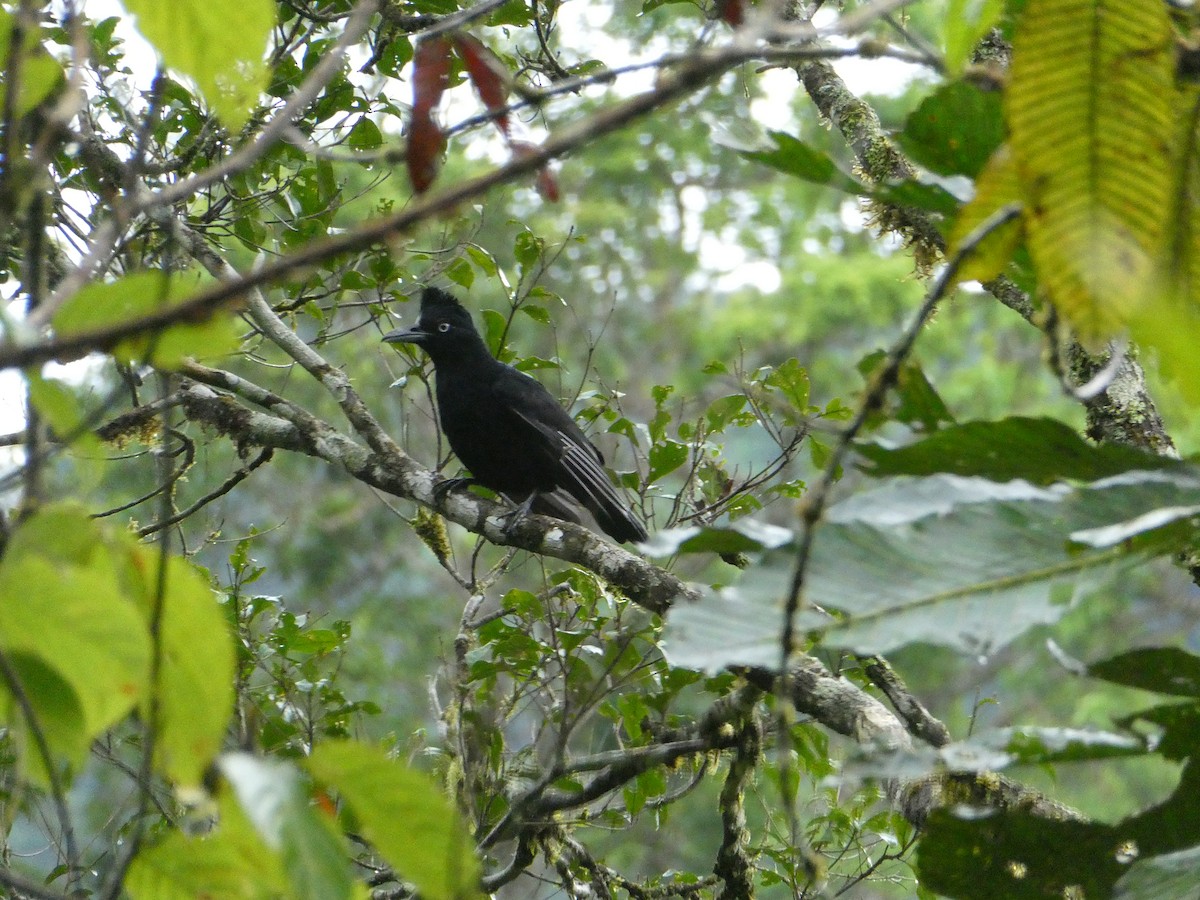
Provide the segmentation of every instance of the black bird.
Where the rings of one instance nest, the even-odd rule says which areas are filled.
[[[591,513],[602,530],[619,542],[644,541],[649,535],[617,493],[603,467],[603,457],[557,400],[537,380],[492,357],[467,311],[453,296],[437,288],[426,287],[422,295],[419,321],[411,328],[394,330],[383,337],[384,342],[416,344],[426,351],[434,363],[439,421],[453,451],[478,483],[521,505],[521,509],[578,522],[578,516],[566,501],[552,495],[557,488],[566,491]]]

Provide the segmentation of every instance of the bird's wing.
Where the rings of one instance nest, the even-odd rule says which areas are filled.
[[[514,371],[514,377],[502,379],[495,387],[497,398],[508,411],[539,437],[548,462],[553,466],[555,483],[573,496],[595,516],[602,529],[620,541],[646,539],[645,529],[629,510],[617,492],[603,467],[603,457],[598,449],[588,440],[574,420],[540,383],[529,377]]]

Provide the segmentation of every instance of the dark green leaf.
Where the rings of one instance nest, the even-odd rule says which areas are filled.
[[[940,185],[907,179],[907,180],[888,182],[870,191],[870,195],[878,200],[898,206],[912,207],[949,216],[957,212],[961,204],[960,200]]]
[[[1004,139],[1005,133],[1000,92],[984,91],[967,81],[956,81],[945,85],[926,98],[909,117],[899,138],[901,145],[917,163],[941,175],[964,175],[975,178]]]
[[[1178,788],[1165,802],[1113,825],[1039,816],[1013,808],[964,817],[949,809],[937,810],[929,817],[918,851],[917,868],[924,885],[939,894],[969,900],[1021,899],[1066,896],[1070,887],[1074,896],[1108,897],[1133,862],[1193,849],[1200,841],[1200,805],[1195,802],[1200,786],[1200,765],[1192,761],[1184,768]],[[1164,900],[1171,895],[1154,895],[1156,900]]]
[[[1161,693],[1200,698],[1200,658],[1181,648],[1173,647],[1152,647],[1132,650],[1088,666],[1087,672],[1091,676],[1115,683]]]
[[[982,476],[998,482],[1018,478],[1043,486],[1063,479],[1090,481],[1134,469],[1179,467],[1179,462],[1123,445],[1113,444],[1095,445],[1084,440],[1070,427],[1054,419],[1013,417],[993,422],[976,421],[944,428],[917,442],[897,449],[866,443],[856,445],[857,452],[871,462],[861,467],[870,475],[923,475],[942,471],[967,476]]]
[[[866,187],[852,177],[842,172],[827,155],[784,132],[772,131],[769,135],[776,145],[775,149],[767,151],[742,151],[743,157],[765,164],[785,173],[818,184],[832,186],[850,193],[859,194],[867,192]]]
[[[689,445],[670,440],[666,440],[651,447],[649,454],[649,472],[647,478],[647,483],[652,483],[667,474],[678,468],[687,461],[690,451]]]
[[[353,149],[361,151],[375,150],[381,146],[383,142],[382,134],[376,124],[368,116],[362,116],[352,128],[348,137],[348,144]]]
[[[1132,730],[1139,723],[1151,723],[1164,731],[1157,741],[1156,750],[1168,759],[1179,760],[1200,758],[1200,703],[1172,703],[1149,708],[1118,720],[1119,725]]]
[[[474,281],[475,275],[474,269],[471,265],[465,258],[459,257],[451,262],[447,267],[445,271],[446,276],[457,284],[465,288],[470,288]]]

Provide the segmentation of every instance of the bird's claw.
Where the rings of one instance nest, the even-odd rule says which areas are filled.
[[[434,484],[432,492],[434,503],[441,503],[447,494],[451,491],[461,488],[465,488],[477,483],[475,479],[459,477],[444,479]]]

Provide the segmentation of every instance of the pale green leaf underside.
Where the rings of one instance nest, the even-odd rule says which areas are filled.
[[[865,653],[884,653],[910,643],[936,644],[974,655],[991,654],[1031,627],[1055,621],[1076,601],[1099,588],[1123,565],[1144,558],[1130,540],[1175,522],[1200,500],[1200,477],[1192,470],[1126,472],[1079,489],[1057,484],[1044,489],[1019,481],[1002,483],[950,475],[893,479],[834,508],[816,534],[798,630],[819,633],[822,643]],[[773,562],[751,568],[740,584],[673,611],[665,635],[666,652],[675,664],[712,671],[731,664],[778,666],[783,610],[794,553],[780,553]],[[1157,551],[1170,552],[1166,542]]]

